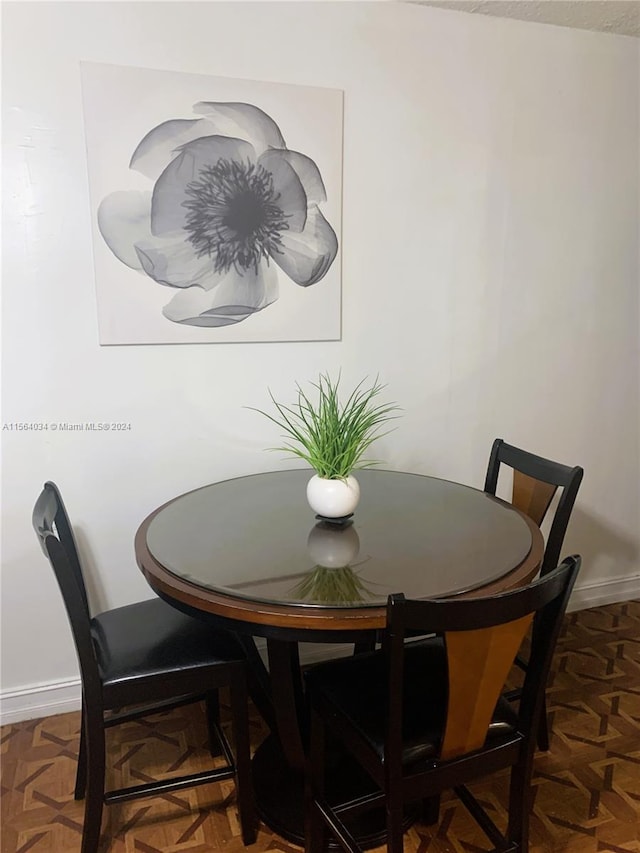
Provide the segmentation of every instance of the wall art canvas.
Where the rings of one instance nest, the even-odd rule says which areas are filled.
[[[100,344],[137,344],[339,340],[341,333],[341,224],[343,95],[338,90],[91,63],[80,64],[86,133]]]

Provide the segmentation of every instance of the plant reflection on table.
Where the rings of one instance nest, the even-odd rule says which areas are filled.
[[[317,565],[291,591],[301,599],[311,602],[326,604],[344,604],[363,601],[374,596],[372,592],[351,567],[330,568]]]
[[[321,521],[313,527],[309,535],[307,543],[308,552],[315,564],[313,569],[307,574],[292,589],[292,594],[306,601],[321,604],[344,604],[360,602],[372,597],[376,594],[363,581],[350,565],[358,556],[360,545],[358,534],[353,526],[342,528],[335,528]]]

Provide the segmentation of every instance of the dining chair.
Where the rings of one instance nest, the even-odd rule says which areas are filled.
[[[579,466],[570,467],[542,457],[508,444],[501,439],[496,439],[493,444],[489,460],[484,488],[487,493],[495,496],[500,468],[504,465],[513,469],[512,505],[527,515],[540,527],[558,489],[562,489],[550,526],[540,571],[542,576],[558,565],[567,528],[583,475],[583,468]],[[549,750],[549,725],[545,699],[539,725],[538,748],[544,751]],[[509,693],[510,701],[520,700],[521,688],[516,688]],[[526,659],[519,655],[515,662],[520,669],[526,670]]]
[[[513,446],[498,438],[493,442],[486,475],[484,491],[495,496],[500,468],[504,465],[513,469],[512,505],[524,513],[540,527],[558,489],[562,489],[548,534],[541,570],[541,575],[554,569],[560,561],[560,554],[568,525],[584,472],[581,466],[569,467]]]
[[[95,853],[99,846],[103,804],[117,803],[144,796],[158,794],[235,777],[241,834],[245,845],[255,842],[257,825],[251,778],[246,661],[242,648],[231,634],[215,631],[202,622],[185,615],[158,598],[112,609],[91,617],[82,570],[74,535],[60,492],[54,483],[47,481],[34,507],[32,521],[43,551],[54,571],[68,615],[80,666],[82,689],[82,719],[74,799],[86,798],[81,853]],[[206,699],[209,734],[224,755],[224,766],[191,775],[167,778],[126,788],[105,791],[105,730],[119,724],[201,700]],[[217,690],[224,687],[229,689],[235,756],[218,719]]]
[[[317,665],[306,672],[306,685],[311,711],[310,759],[305,802],[305,852],[314,853],[324,851],[327,829],[347,852],[360,850],[349,828],[348,818],[375,807],[385,808],[387,849],[391,853],[402,852],[404,809],[407,803],[421,803],[426,822],[437,822],[437,807],[442,790],[452,788],[497,849],[511,853],[527,853],[531,779],[537,722],[541,710],[546,678],[565,609],[581,560],[573,555],[553,572],[522,588],[487,597],[413,601],[400,594],[389,596],[382,649],[374,652]],[[377,791],[348,802],[327,802],[323,792],[328,739],[334,746],[351,754],[374,781]],[[511,767],[507,829],[502,833],[481,804],[465,786],[475,778]],[[521,699],[517,712],[500,694],[517,651],[532,621],[537,624]],[[428,638],[412,639],[417,631]]]

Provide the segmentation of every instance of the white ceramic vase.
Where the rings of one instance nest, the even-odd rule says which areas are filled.
[[[317,514],[327,518],[340,518],[352,514],[357,506],[360,495],[359,484],[353,475],[349,475],[346,479],[327,479],[314,475],[307,484],[307,498],[310,506]]]

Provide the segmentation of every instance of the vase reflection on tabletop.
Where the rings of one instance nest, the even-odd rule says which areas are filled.
[[[299,598],[310,603],[329,605],[333,604],[340,605],[360,602],[372,597],[373,593],[349,564],[359,556],[360,542],[356,529],[352,526],[336,529],[320,521],[313,527],[308,537],[307,546],[309,554],[315,564],[313,569],[298,582],[291,592]]]
[[[307,541],[307,550],[314,564],[320,567],[329,568],[342,568],[347,567],[357,559],[361,543],[355,526],[349,526],[342,529],[335,529],[330,525],[320,522],[311,529]]]

